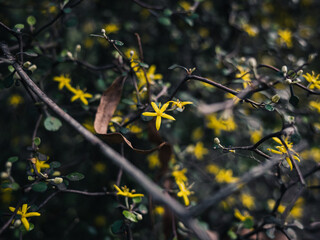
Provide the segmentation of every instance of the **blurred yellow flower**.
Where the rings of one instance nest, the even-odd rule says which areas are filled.
[[[216,176],[215,179],[218,183],[233,183],[237,181],[238,179],[237,177],[233,177],[233,171],[230,169],[221,169]]]
[[[220,168],[215,164],[209,164],[206,166],[206,170],[208,173],[215,174],[215,175],[219,172]]]
[[[115,33],[119,31],[120,29],[120,28],[119,24],[109,24],[104,27],[104,28],[106,32],[106,34]]]
[[[194,149],[194,153],[195,157],[199,160],[202,160],[204,155],[208,154],[209,151],[203,146],[203,142],[199,142],[195,145]]]
[[[157,73],[157,74],[155,73],[156,69],[156,67],[155,65],[151,65],[148,70],[146,74],[147,76],[147,78],[150,84],[154,84],[154,81],[157,80],[161,80],[163,78],[162,74]],[[139,80],[139,86],[138,84],[139,89],[144,85],[147,83],[146,80],[146,78],[144,72],[137,67],[134,67],[134,71],[135,71]]]
[[[272,209],[273,211],[273,209],[275,205],[275,200],[271,199],[270,199],[267,201],[268,207],[271,211]],[[281,204],[280,203],[277,209],[277,211],[282,214],[285,210],[285,206]]]
[[[238,72],[239,73],[236,73],[235,77],[239,79],[242,79],[243,81],[243,88],[245,88],[251,85],[250,70],[245,68],[241,66],[237,66]]]
[[[211,114],[207,116],[206,117],[207,123],[207,127],[214,130],[216,136],[219,136],[222,130],[223,131],[227,131],[229,132],[235,130],[237,127],[236,123],[235,123],[232,115],[225,117],[217,117],[217,114]]]
[[[251,25],[246,23],[247,24],[243,24],[242,27],[242,29],[251,37],[255,37],[258,33],[259,32],[257,28]]]
[[[68,74],[64,75],[63,74],[59,76],[56,76],[52,79],[55,81],[59,82],[59,87],[58,85],[59,90],[61,90],[65,87],[69,90],[73,89],[70,84],[71,80],[71,79]]]
[[[161,167],[161,163],[158,156],[158,152],[154,152],[148,156],[147,159],[149,168],[152,169]]]
[[[160,206],[156,206],[154,209],[154,213],[157,215],[158,215],[162,216],[165,212],[165,211],[164,207]]]
[[[178,186],[180,191],[177,194],[178,197],[182,197],[186,206],[188,206],[190,203],[190,201],[188,197],[192,194],[194,193],[191,191],[189,191],[184,182],[178,182],[177,184]]]
[[[24,99],[18,94],[13,94],[9,97],[8,101],[9,105],[14,106],[12,107],[16,107],[24,102]]]
[[[96,171],[98,173],[104,173],[106,170],[106,164],[102,162],[96,162],[93,166],[94,171]]]
[[[185,174],[187,171],[187,169],[185,168],[181,169],[183,170],[178,170],[179,168],[179,166],[175,166],[174,169],[173,173],[172,171],[172,176],[174,177],[177,184],[180,182],[186,182],[187,180],[187,178]]]
[[[248,219],[253,219],[252,215],[251,217],[250,214],[246,211],[245,210],[243,214],[237,209],[235,209],[234,212],[234,216],[242,222],[246,221]]]
[[[306,150],[304,151],[300,154],[303,159],[312,159],[317,162],[320,162],[320,148],[314,147],[309,150]]]
[[[279,29],[277,33],[278,33],[279,37],[278,38],[278,44],[281,45],[286,45],[287,48],[291,48],[293,47],[292,38],[292,32],[288,29]]]
[[[312,75],[309,73],[303,74],[303,77],[309,82],[308,87],[310,89],[315,89],[313,88],[320,89],[320,81],[319,76],[320,78],[320,74],[315,75],[314,71],[312,71]]]
[[[248,194],[244,193],[243,192],[240,196],[240,198],[242,205],[250,210],[252,210],[255,206],[255,198],[252,196]]]
[[[320,112],[320,103],[315,101],[310,101],[309,104],[309,106],[317,110],[319,114]]]
[[[250,136],[251,134],[250,138],[251,142],[255,144],[257,142],[262,138],[263,130],[262,128],[254,130],[252,130],[254,131],[250,130]]]
[[[69,90],[73,93],[74,93],[74,95],[71,99],[71,103],[72,102],[76,100],[79,99],[84,103],[82,104],[88,105],[88,102],[87,98],[91,98],[93,97],[92,94],[88,93],[86,93],[80,89],[78,89],[80,88],[76,89],[73,88]]]

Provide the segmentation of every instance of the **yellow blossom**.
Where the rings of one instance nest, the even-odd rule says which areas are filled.
[[[234,103],[235,104],[239,103],[241,99],[237,97],[237,96],[233,94],[228,92],[228,93],[225,94],[225,97],[229,99],[232,99]],[[236,89],[237,92],[239,92],[243,89],[238,89],[240,88]]]
[[[187,171],[187,169],[185,168],[181,170],[178,170],[178,166],[177,165],[174,169],[173,173],[172,171],[172,176],[174,177],[177,184],[180,182],[186,182],[187,180],[187,176],[186,178],[185,174]]]
[[[310,150],[306,150],[301,153],[301,157],[304,159],[312,159],[317,162],[320,162],[320,149],[316,147],[311,148]]]
[[[163,215],[165,211],[164,207],[160,206],[156,206],[154,209],[154,213],[161,216]]]
[[[185,1],[180,1],[179,4],[185,11],[189,11],[191,7],[191,4],[189,2]]]
[[[215,164],[208,164],[206,167],[206,171],[212,174],[215,174],[216,175],[219,171],[220,168]]]
[[[283,44],[287,46],[288,48],[292,48],[293,45],[292,40],[292,32],[288,29],[279,29],[277,33],[278,33],[279,36],[278,41],[279,45],[283,45]]]
[[[184,102],[180,102],[180,100],[178,99],[175,101],[170,101],[171,104],[172,102],[172,107],[175,109],[177,109],[181,111],[185,109],[185,105],[193,104],[192,102],[188,101]]]
[[[72,102],[76,100],[79,99],[84,103],[82,104],[88,105],[88,101],[87,98],[92,98],[92,94],[88,93],[86,93],[80,89],[78,89],[80,88],[76,89],[73,88],[69,90],[73,93],[74,93],[74,95],[71,99],[71,103]]]
[[[203,143],[204,142],[199,142],[195,145],[194,150],[194,152],[193,152],[196,158],[200,160],[202,160],[204,155],[208,154],[209,150],[208,152],[208,149],[204,148]]]
[[[237,181],[238,179],[239,178],[233,177],[233,171],[230,169],[221,169],[218,173],[215,178],[218,183],[233,183]]]
[[[136,125],[132,124],[132,126],[131,124],[129,128],[130,132],[131,132],[135,134],[141,133],[142,132],[142,128]]]
[[[258,129],[251,131],[250,129],[250,136],[251,134],[250,139],[253,144],[254,143],[258,142],[262,137],[263,129],[261,128],[259,129]]]
[[[309,82],[308,87],[310,89],[315,89],[313,88],[320,89],[320,81],[319,76],[320,78],[320,74],[315,75],[314,71],[312,71],[312,75],[309,73],[303,74],[303,77]]]
[[[148,165],[150,169],[159,168],[161,165],[158,155],[158,152],[155,152],[151,154],[147,157],[148,163]]]
[[[224,117],[220,117],[218,118],[216,114],[211,114],[206,117],[207,123],[207,127],[211,129],[214,129],[215,135],[218,136],[220,135],[221,131],[232,131],[236,129],[237,127],[236,123],[234,121],[233,116]]]
[[[147,77],[148,80],[150,84],[154,84],[154,81],[157,80],[161,80],[163,78],[162,74],[156,74],[155,75],[156,67],[155,65],[151,65],[146,73]],[[135,67],[134,70],[136,73],[139,80],[139,86],[138,84],[139,89],[144,85],[146,84],[146,78],[144,72],[141,70],[137,70],[141,68]]]
[[[197,128],[193,130],[191,136],[192,140],[197,141],[201,139],[204,135],[204,132],[202,127],[197,127]]]
[[[251,81],[250,76],[249,69],[244,68],[241,66],[237,66],[238,72],[235,76],[236,78],[244,80],[243,81],[243,88],[245,88],[251,85]]]
[[[242,222],[246,221],[248,219],[253,219],[247,211],[243,212],[245,213],[243,214],[237,209],[235,209],[234,212],[234,216]]]
[[[86,119],[82,125],[88,130],[93,133],[97,133],[96,132],[94,128],[93,123],[90,119]]]
[[[96,171],[98,173],[104,173],[106,170],[106,164],[102,162],[98,162],[94,164],[93,167],[94,171]]]
[[[17,212],[17,215],[21,215],[21,221],[23,224],[26,230],[29,231],[30,227],[30,225],[27,219],[27,218],[31,217],[40,216],[41,214],[37,212],[31,212],[27,213],[28,209],[30,208],[27,204],[23,204],[22,207],[19,208]],[[15,208],[13,207],[9,207],[9,210],[12,212],[16,211],[15,210]]]
[[[271,211],[272,209],[273,211],[273,209],[275,205],[275,200],[271,199],[270,199],[267,201],[268,207]],[[285,206],[281,204],[280,203],[277,209],[277,211],[282,214],[285,210]]]
[[[274,150],[275,149],[268,148],[267,150],[273,153],[282,155],[283,154],[287,155],[286,156],[286,160],[288,163],[290,167],[290,170],[294,169],[293,168],[293,166],[288,154],[288,153],[285,147],[282,143],[279,138],[275,137],[273,137],[273,140],[277,143],[281,145],[279,146],[275,146],[277,147],[275,148],[279,150]],[[293,158],[294,159],[300,162],[299,155],[298,153],[293,150],[293,143],[288,140],[288,138],[287,136],[284,140]]]
[[[243,23],[242,28],[250,37],[255,37],[258,33],[258,29],[255,27],[249,24],[244,24]]]
[[[144,195],[145,194],[141,194],[137,193],[136,195],[134,188],[130,193],[130,189],[125,186],[121,187],[121,190],[118,186],[114,185],[114,189],[115,187],[118,192],[117,191],[117,195],[119,195],[131,198],[139,197],[143,197]]]
[[[294,206],[290,212],[290,215],[295,218],[301,218],[303,215],[304,210],[303,209],[304,199],[301,197],[299,197]]]
[[[317,110],[319,114],[320,112],[320,103],[315,101],[310,101],[309,104],[309,106]]]
[[[59,87],[58,85],[59,90],[61,90],[65,87],[69,90],[73,89],[71,85],[70,86],[71,79],[67,73],[67,75],[63,75],[63,74],[59,76],[56,76],[52,79],[55,81],[59,82]]]
[[[240,199],[244,207],[248,208],[250,210],[254,208],[255,204],[255,198],[252,196],[248,194],[244,193],[240,195]]]
[[[189,196],[194,193],[193,192],[188,190],[184,182],[179,182],[177,183],[180,191],[177,194],[178,197],[182,197],[184,200],[185,205],[188,206],[190,203],[188,196]]]
[[[12,107],[16,107],[24,102],[23,98],[19,95],[18,94],[14,94],[10,96],[8,100],[9,105],[14,106]]]
[[[46,169],[50,168],[50,165],[45,162],[47,161],[42,161],[37,158],[33,158],[32,160],[34,161],[32,161],[35,165],[36,169],[38,173],[42,173],[41,172],[42,169]],[[33,169],[30,170],[33,172]]]
[[[160,128],[161,122],[161,118],[167,118],[165,119],[176,120],[171,116],[169,115],[164,113],[164,111],[168,108],[169,104],[169,102],[165,103],[162,107],[161,106],[161,102],[159,107],[161,107],[160,109],[158,107],[155,102],[151,102],[151,104],[155,112],[144,112],[143,115],[146,116],[156,116],[156,129],[159,130]]]
[[[236,204],[237,201],[236,200],[233,196],[230,196],[228,197],[223,201],[220,202],[220,206],[224,208],[223,209],[227,210],[229,209]]]
[[[106,32],[106,34],[115,33],[119,31],[120,29],[120,28],[119,24],[109,24],[104,27],[104,28]]]

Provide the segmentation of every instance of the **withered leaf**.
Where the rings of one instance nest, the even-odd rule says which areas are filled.
[[[136,152],[146,154],[160,149],[167,145],[169,143],[163,142],[156,147],[151,149],[146,150],[140,149],[133,147],[131,142],[125,137],[122,134],[118,133],[110,133],[106,134],[100,135],[101,138],[107,142],[117,144],[125,142],[130,148]]]
[[[106,134],[107,132],[109,122],[111,119],[121,99],[122,91],[123,87],[126,77],[119,77],[114,80],[114,81],[110,87],[105,91],[101,97],[99,106],[98,107],[95,117],[94,126],[95,131],[99,134]]]

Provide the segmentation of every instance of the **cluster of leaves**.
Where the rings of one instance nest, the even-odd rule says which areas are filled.
[[[244,174],[269,159],[279,157],[279,163],[256,180],[244,185],[207,211],[195,213],[202,227],[212,235],[234,239],[241,235],[248,238],[260,232],[272,239],[286,235],[293,239],[299,236],[312,236],[320,218],[316,214],[319,210],[318,201],[320,149],[318,145],[320,128],[319,77],[319,60],[315,53],[319,50],[318,3],[312,0],[288,1],[168,1],[122,1],[46,1],[21,0],[14,4],[7,1],[0,1],[0,22],[14,31],[13,35],[1,25],[1,36],[25,71],[52,100],[90,131],[105,141],[145,173],[171,196],[192,209],[210,196],[239,181]],[[7,221],[8,207],[27,202],[34,209],[41,212],[41,217],[34,220],[34,231],[26,233],[21,226],[16,226],[13,235],[29,234],[34,239],[78,238],[97,239],[130,238],[147,239],[189,238],[193,233],[177,219],[173,218],[170,210],[152,201],[133,179],[111,164],[94,148],[65,124],[40,101],[34,101],[34,94],[27,91],[11,63],[1,54],[0,65],[0,100],[2,112],[0,120],[1,171],[1,225]],[[81,101],[71,102],[66,88],[58,87],[57,80],[61,75],[71,75],[73,92]],[[131,198],[134,192],[127,192],[116,198],[114,184],[137,189],[145,195]],[[12,232],[6,231],[3,235],[12,236]],[[118,194],[127,188],[118,188]],[[92,94],[84,95],[86,90]]]

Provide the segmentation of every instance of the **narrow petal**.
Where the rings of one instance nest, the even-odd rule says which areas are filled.
[[[156,121],[156,129],[159,131],[161,123],[161,117],[159,116],[157,116]]]
[[[151,112],[145,112],[141,114],[144,116],[151,116],[149,117],[157,116],[157,113]]]
[[[13,207],[9,207],[9,210],[12,212],[16,211],[15,210],[15,208]]]
[[[23,224],[26,230],[29,231],[30,226],[28,221],[24,216],[23,218],[22,216],[21,221]]]
[[[118,186],[114,184],[115,185],[113,185],[115,189],[119,192],[123,192],[122,191]]]
[[[284,154],[282,152],[269,148],[267,150],[273,153],[278,154]]]
[[[300,162],[300,161],[299,157],[294,155],[293,158],[299,162]]]
[[[80,96],[76,95],[71,98],[71,102],[72,102],[78,99],[79,97]]]
[[[170,103],[171,102],[168,102],[166,103],[161,107],[160,112],[163,113],[168,107]]]
[[[86,98],[92,98],[93,96],[93,95],[89,93],[85,93],[83,96]]]
[[[175,120],[176,119],[171,116],[167,114],[162,114],[162,116],[160,117],[166,118],[171,120]]]
[[[87,99],[83,96],[81,96],[80,99],[85,105],[88,105],[88,103]]]
[[[282,143],[280,139],[276,137],[273,137],[272,139],[279,144],[283,145],[282,144]]]
[[[26,214],[25,215],[26,219],[28,217],[32,217],[41,216],[41,214],[37,212],[30,212]]]
[[[26,214],[25,213],[27,212],[28,206],[27,204],[23,204],[22,207],[22,213]]]
[[[155,111],[155,112],[159,112],[160,111],[158,107],[155,102],[151,102],[151,104],[152,106]]]
[[[289,157],[287,157],[286,160],[290,167],[291,172],[293,168],[293,167],[292,163]]]

